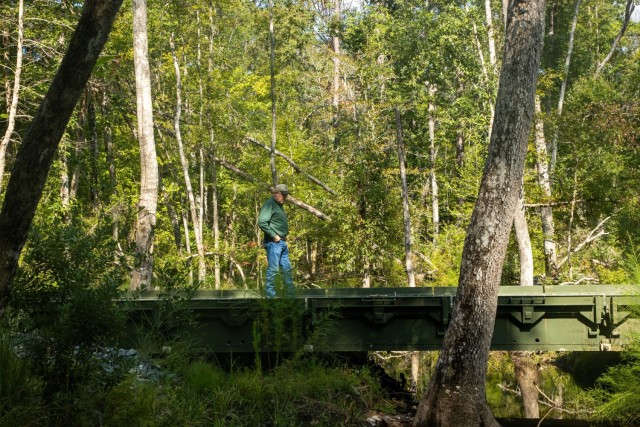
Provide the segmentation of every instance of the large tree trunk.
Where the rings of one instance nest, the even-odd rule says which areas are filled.
[[[23,48],[23,0],[20,0],[18,4],[18,34],[17,41],[16,64],[13,88],[11,92],[11,101],[9,105],[8,112],[7,128],[3,137],[0,143],[0,194],[2,191],[2,185],[6,161],[6,152],[14,130],[16,119],[19,96],[21,72],[22,70]]]
[[[487,363],[497,306],[497,297],[504,258],[522,181],[528,138],[534,112],[534,98],[543,40],[545,0],[512,0],[510,4],[502,67],[496,105],[496,113],[487,160],[478,196],[464,245],[458,289],[449,326],[446,333],[435,371],[415,418],[415,426],[498,426],[486,402],[485,389]]]
[[[136,258],[131,278],[131,289],[142,289],[150,286],[153,272],[153,254],[154,232],[156,224],[159,178],[154,135],[150,70],[148,55],[147,15],[146,0],[133,0],[133,35],[137,106],[138,134],[140,148],[141,170],[141,185],[135,234],[136,248],[135,254]]]
[[[122,0],[86,0],[80,20],[72,37],[67,51],[47,93],[29,127],[17,156],[8,184],[4,201],[0,215],[0,313],[6,304],[11,292],[11,284],[15,274],[20,256],[60,140],[78,100],[110,32]]]

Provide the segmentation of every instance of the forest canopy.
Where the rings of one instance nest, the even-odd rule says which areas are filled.
[[[206,266],[201,286],[214,288],[261,287],[266,263],[256,216],[274,180],[269,158],[273,155],[277,181],[288,185],[294,198],[317,212],[288,203],[291,234],[289,241],[296,282],[301,287],[360,286],[406,286],[405,223],[399,153],[404,159],[412,259],[417,286],[456,285],[462,247],[487,152],[504,36],[502,2],[492,1],[487,15],[484,2],[398,1],[364,3],[289,1],[222,1],[147,2],[148,45],[155,140],[160,179],[154,245],[153,283],[158,286],[198,282],[198,258]],[[638,22],[629,15],[629,2],[555,0],[547,4],[544,48],[537,92],[538,105],[525,166],[524,199],[537,283],[620,283],[636,280],[626,267],[639,243],[639,200],[640,90]],[[16,286],[41,281],[98,283],[110,278],[126,287],[135,262],[135,230],[141,169],[138,139],[131,2],[125,0],[101,56],[62,137],[21,260]],[[38,0],[26,2],[19,18],[17,0],[0,5],[3,95],[0,99],[0,130],[10,130],[0,145],[0,199],[4,194],[14,161],[26,131],[60,63],[83,7],[77,2]],[[519,284],[518,248],[512,236],[505,265],[502,284]],[[201,235],[201,253],[196,246],[196,232]]]

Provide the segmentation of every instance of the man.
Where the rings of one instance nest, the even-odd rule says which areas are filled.
[[[258,219],[258,225],[264,233],[264,246],[266,250],[268,265],[266,275],[265,289],[267,298],[272,298],[276,296],[275,285],[275,278],[279,270],[281,270],[288,296],[293,296],[294,288],[291,272],[291,267],[286,239],[289,233],[287,216],[285,211],[282,207],[289,193],[287,186],[284,184],[279,184],[274,187],[273,196],[266,201],[261,208]]]

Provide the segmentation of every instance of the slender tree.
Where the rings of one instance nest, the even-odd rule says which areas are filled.
[[[198,212],[198,209],[194,195],[189,170],[189,165],[183,145],[180,123],[182,107],[182,84],[181,73],[175,48],[174,35],[172,32],[170,42],[176,76],[176,110],[174,122],[174,127],[185,184],[185,189],[187,196],[195,240],[198,257],[198,279],[200,283],[204,282],[206,274],[204,247],[202,236],[202,229],[200,225],[201,217]],[[187,227],[186,232],[189,232]]]
[[[430,173],[429,177],[431,200],[433,231],[433,243],[436,244],[438,239],[440,224],[439,191],[436,176],[436,168],[437,150],[435,142],[436,119],[435,110],[435,97],[437,89],[435,84],[428,84],[429,97],[430,99],[428,107],[428,121],[430,148],[429,158],[430,160]]]
[[[633,0],[627,0],[624,14],[623,23],[618,34],[612,43],[612,45],[608,53],[602,61],[597,65],[595,73],[596,78],[600,74],[615,52],[618,44],[626,31],[632,15],[636,5]]]
[[[553,217],[552,207],[550,203],[552,194],[549,170],[548,155],[544,132],[544,124],[542,120],[542,115],[539,96],[536,96],[535,102],[536,116],[535,133],[536,163],[538,183],[546,200],[544,206],[540,207],[542,230],[544,241],[543,245],[544,249],[546,274],[552,278],[557,276],[558,272],[557,255],[555,237],[555,227]]]
[[[277,132],[276,131],[276,90],[275,67],[275,39],[274,16],[274,0],[269,0],[269,37],[270,57],[269,61],[270,67],[270,87],[271,109],[271,134],[270,157],[270,163],[272,183],[273,187],[279,183],[278,182],[275,159],[276,143]]]
[[[415,418],[415,426],[498,426],[487,405],[485,391],[486,373],[489,350],[495,319],[499,284],[510,231],[517,206],[524,168],[524,159],[534,111],[534,99],[543,41],[545,0],[530,1],[512,0],[509,7],[504,52],[489,152],[477,200],[464,244],[458,290],[450,322],[433,376]]]
[[[150,286],[153,272],[153,252],[158,198],[159,178],[154,133],[150,69],[149,64],[148,49],[147,6],[146,0],[133,0],[133,42],[137,108],[137,134],[139,139],[141,172],[140,187],[140,196],[138,206],[135,233],[136,248],[135,253],[135,264],[131,277],[131,289],[141,289]]]
[[[24,9],[23,4],[23,0],[18,1],[18,23],[17,27],[18,33],[17,41],[16,64],[14,74],[14,80],[13,89],[11,92],[11,100],[9,106],[7,128],[3,137],[0,143],[0,194],[2,190],[2,185],[6,162],[6,152],[14,131],[18,106],[23,56],[23,40],[24,36],[23,19],[23,15]]]

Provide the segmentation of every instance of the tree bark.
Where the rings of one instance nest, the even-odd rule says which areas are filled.
[[[276,115],[276,96],[275,91],[276,87],[275,72],[275,41],[274,18],[274,4],[273,0],[269,0],[268,6],[269,8],[269,15],[270,65],[270,86],[271,108],[271,135],[270,158],[270,164],[272,179],[272,185],[274,186],[278,184],[277,173],[275,159],[277,128]]]
[[[23,0],[20,0],[18,4],[18,34],[17,41],[16,64],[14,75],[14,80],[13,89],[11,92],[11,101],[9,105],[8,113],[7,128],[3,137],[0,143],[0,194],[2,191],[2,185],[6,162],[6,151],[14,131],[16,119],[19,96],[21,73],[22,69],[23,51]]]
[[[11,284],[14,278],[20,256],[60,140],[78,100],[110,32],[122,0],[85,0],[83,11],[66,53],[45,97],[42,102],[27,131],[15,161],[0,215],[0,313],[5,306],[11,293]]]
[[[535,104],[537,118],[535,127],[536,165],[539,185],[545,198],[550,201],[552,195],[549,172],[547,147],[544,134],[544,125],[541,116],[540,98],[536,95]],[[545,270],[547,275],[554,278],[558,275],[558,268],[555,235],[555,228],[551,206],[542,206],[540,209],[542,229],[544,240]]]
[[[532,361],[533,352],[511,352],[510,355],[513,362],[517,380],[521,393],[524,416],[526,418],[539,418],[539,412],[537,399],[538,395],[537,385],[538,379],[538,373],[537,364]],[[514,230],[519,250],[520,272],[520,286],[533,286],[533,259],[532,250],[525,213],[524,200],[524,187],[522,184],[518,205],[514,217]]]
[[[520,276],[519,284],[522,286],[533,286],[533,274],[534,270],[532,249],[525,212],[523,187],[522,187],[518,201],[518,205],[515,212],[513,224],[514,228],[514,232],[519,252]]]
[[[494,33],[492,13],[490,0],[485,0],[485,13],[487,25],[487,31],[489,47],[489,52],[490,62],[492,66],[492,74],[497,75],[498,71],[496,67],[497,60],[496,53]]]
[[[333,74],[332,97],[332,125],[334,133],[334,149],[337,149],[339,144],[338,130],[339,118],[339,96],[340,74],[340,39],[338,33],[338,29],[340,22],[340,12],[341,14],[340,0],[334,0],[333,21],[332,38],[331,36],[333,52]]]
[[[147,11],[146,0],[133,0],[133,30],[134,62],[136,85],[138,132],[141,166],[141,184],[135,233],[136,248],[135,253],[135,264],[131,277],[130,289],[140,289],[150,287],[153,271],[153,252],[158,196],[159,176],[154,135],[150,69],[148,55]]]
[[[537,363],[532,357],[534,353],[527,351],[522,352],[518,351],[509,353],[513,363],[517,382],[521,393],[523,405],[523,414],[524,418],[532,419],[539,418],[538,393],[537,387],[539,374]]]
[[[430,177],[429,177],[432,206],[433,240],[434,245],[437,244],[439,232],[439,196],[435,170],[436,166],[437,150],[435,144],[435,127],[436,123],[435,114],[435,102],[434,100],[437,89],[434,84],[429,84],[429,91],[430,99],[428,107],[429,119],[428,119],[430,146]]]
[[[534,98],[543,40],[545,0],[512,0],[510,4],[502,65],[490,146],[477,201],[472,216],[464,246],[457,294],[453,308],[451,321],[446,333],[434,374],[416,414],[415,426],[498,426],[497,422],[491,413],[486,401],[485,388],[487,363],[497,306],[497,297],[505,254],[523,177],[525,154],[534,111]]]
[[[404,238],[405,256],[405,269],[407,277],[407,282],[409,287],[416,287],[415,274],[413,266],[413,261],[411,235],[411,220],[409,206],[409,200],[406,174],[405,155],[405,149],[403,139],[400,112],[396,106],[395,113],[397,140],[401,186],[403,205]]]

